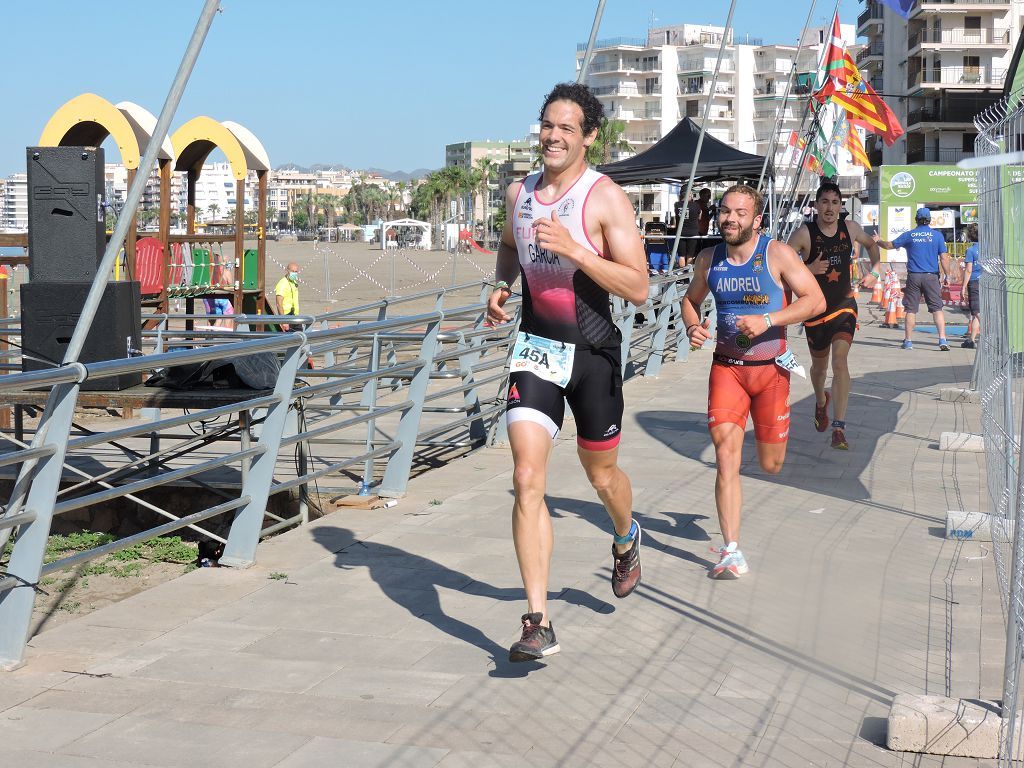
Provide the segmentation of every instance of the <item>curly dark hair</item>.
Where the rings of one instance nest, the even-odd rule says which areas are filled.
[[[541,108],[539,118],[543,122],[544,113],[549,104],[555,101],[562,100],[571,101],[580,107],[583,113],[583,120],[582,127],[584,135],[588,135],[598,129],[605,116],[603,105],[586,85],[575,83],[558,83],[546,96]]]

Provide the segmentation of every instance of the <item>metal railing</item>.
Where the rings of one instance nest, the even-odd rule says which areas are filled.
[[[907,46],[909,51],[921,45],[952,45],[965,46],[988,45],[1009,45],[1010,37],[1008,30],[990,28],[970,29],[959,28],[949,29],[933,29],[925,28],[908,35]]]
[[[1005,77],[1005,70],[985,66],[969,67],[953,67],[928,68],[908,73],[907,87],[912,88],[927,85],[1001,86]]]
[[[0,561],[0,669],[21,663],[41,577],[147,539],[183,529],[224,546],[220,565],[243,567],[254,563],[260,539],[309,519],[310,509],[326,496],[366,491],[391,498],[404,495],[411,474],[503,438],[507,365],[517,323],[491,328],[484,323],[491,286],[485,282],[384,299],[307,318],[235,315],[235,331],[187,329],[186,322],[214,318],[208,315],[163,315],[147,317],[155,327],[144,334],[145,356],[97,363],[74,363],[49,370],[0,376],[0,396],[17,403],[45,397],[45,410],[36,430],[0,431],[0,472],[15,472],[19,478],[8,504],[0,508],[0,554],[14,530],[13,548]],[[272,389],[199,393],[187,410],[180,402],[147,411],[149,419],[100,431],[75,425],[74,408],[82,397],[72,385],[93,378],[252,358],[261,353],[281,366]],[[689,355],[678,303],[691,274],[687,270],[652,279],[649,299],[638,307],[615,299],[612,313],[622,336],[623,376],[656,375],[667,355],[683,361]],[[122,499],[147,512],[153,524],[137,533],[53,563],[44,563],[45,544],[54,518],[76,510],[101,508]],[[184,513],[170,511],[165,502],[167,491],[202,490]],[[308,321],[305,332],[265,334],[263,323]],[[296,494],[298,506],[269,503],[274,495]],[[403,315],[404,308],[433,302],[434,310]],[[505,306],[518,311],[517,297]]]
[[[981,337],[975,366],[977,387],[981,396],[988,497],[995,564],[1007,628],[1002,709],[1000,765],[1016,765],[1021,750],[1019,712],[1022,705],[1020,678],[1024,652],[1024,534],[1021,513],[1024,500],[1024,348],[1024,216],[1024,186],[1020,182],[1024,166],[1002,164],[979,169],[978,183],[980,264],[982,272],[980,293],[984,332]],[[1024,150],[1024,106],[1010,107],[1004,101],[979,114],[974,123],[979,131],[975,144],[976,156],[988,156]]]
[[[971,157],[975,154],[969,151],[965,151],[951,148],[950,149],[938,148],[907,149],[907,164],[922,163],[955,163],[965,158]]]

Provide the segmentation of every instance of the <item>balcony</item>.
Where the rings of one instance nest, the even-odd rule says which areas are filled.
[[[865,34],[863,28],[871,24],[881,24],[883,20],[883,7],[877,3],[872,3],[869,7],[858,16],[857,25],[857,31],[859,36]]]
[[[986,87],[1002,87],[1005,76],[1005,70],[988,67],[942,67],[941,69],[930,68],[908,73],[907,88],[933,88],[955,86],[960,86],[969,88]]]
[[[595,96],[604,97],[642,98],[661,94],[661,89],[657,88],[646,90],[642,90],[636,87],[631,88],[620,86],[602,86],[591,88]]]
[[[907,43],[909,56],[916,49],[923,46],[939,48],[964,49],[987,46],[1003,47],[1010,44],[1010,36],[1008,30],[998,30],[993,28],[975,29],[967,29],[959,28],[940,30],[925,28],[909,34]]]
[[[907,149],[907,164],[925,163],[954,164],[965,158],[974,157],[974,153],[956,149],[949,149],[922,148],[918,149]]]
[[[630,47],[647,48],[647,38],[624,37],[616,37],[596,41],[594,48],[599,49],[621,47]],[[585,52],[587,48],[587,42],[577,44],[577,52]]]
[[[976,13],[982,10],[1004,11],[1011,4],[1011,0],[922,0],[913,7],[910,12],[910,18],[915,18],[932,13],[951,13],[961,6],[965,12]]]
[[[879,42],[875,42],[865,47],[857,54],[856,61],[857,65],[860,66],[870,59],[883,57],[883,45]]]
[[[710,82],[680,82],[680,95],[710,95]],[[733,85],[729,83],[716,83],[715,94],[720,96],[723,95],[730,96],[735,95],[735,89]]]
[[[908,112],[907,121],[907,128],[923,123],[961,123],[971,125],[975,116],[983,107],[972,105],[941,105],[937,108],[932,107],[915,109]]]

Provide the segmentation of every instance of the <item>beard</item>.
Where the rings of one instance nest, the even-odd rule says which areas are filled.
[[[745,228],[739,227],[735,230],[722,230],[722,236],[724,241],[727,245],[734,246],[742,245],[750,240],[753,236],[753,226]]]

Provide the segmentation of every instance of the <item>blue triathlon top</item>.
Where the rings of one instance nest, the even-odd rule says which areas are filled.
[[[973,283],[979,280],[981,276],[981,268],[979,260],[980,254],[979,246],[976,242],[968,248],[965,255],[964,263],[965,267],[970,263],[972,266],[969,282]]]
[[[944,239],[940,232],[936,231],[926,224],[922,224],[911,230],[905,232],[892,241],[894,246],[898,248],[905,248],[907,252],[907,272],[920,272],[937,274],[939,270],[939,256],[947,251]]]
[[[752,340],[739,333],[736,327],[736,317],[740,315],[761,315],[783,309],[788,303],[785,291],[775,280],[768,266],[768,248],[771,238],[761,235],[753,253],[748,261],[739,265],[730,263],[727,258],[727,246],[723,243],[715,247],[707,278],[709,287],[715,299],[717,314],[717,333],[716,354],[736,359],[753,360],[773,359],[787,351],[785,326],[774,326]]]

